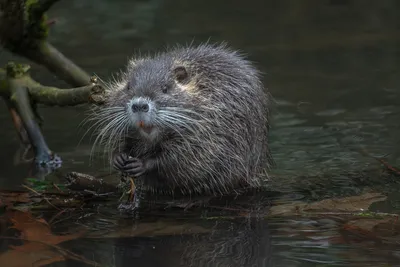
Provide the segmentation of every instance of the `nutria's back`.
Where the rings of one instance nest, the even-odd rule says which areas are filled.
[[[130,61],[128,66],[117,82],[110,84],[106,105],[95,114],[99,127],[97,143],[103,143],[105,149],[114,159],[116,168],[129,173],[134,176],[140,176],[146,189],[160,193],[169,193],[177,189],[184,193],[224,193],[238,186],[259,186],[267,176],[267,171],[272,161],[268,146],[269,118],[269,95],[260,80],[259,74],[255,67],[242,56],[223,45],[199,45],[201,46],[177,47],[151,57],[135,58]]]

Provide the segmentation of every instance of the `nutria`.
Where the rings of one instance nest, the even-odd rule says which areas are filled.
[[[177,190],[184,194],[223,194],[239,187],[257,187],[268,179],[268,170],[273,162],[268,145],[270,96],[261,82],[259,71],[244,56],[222,44],[214,45],[202,44],[198,46],[178,46],[156,55],[131,59],[125,71],[121,72],[121,76],[107,86],[106,103],[93,114],[99,131],[95,142],[104,144],[105,152],[109,153],[110,163],[117,169],[133,177],[140,177],[144,189],[156,193],[170,193]]]

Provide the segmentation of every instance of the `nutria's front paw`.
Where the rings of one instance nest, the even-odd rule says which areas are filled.
[[[123,171],[126,173],[135,177],[141,176],[145,171],[145,167],[142,160],[141,160],[137,158],[130,158],[125,162],[125,166],[123,167]]]
[[[114,168],[118,170],[128,174],[129,175],[137,177],[141,175],[145,172],[143,161],[137,158],[133,158],[124,153],[117,155],[114,159]]]
[[[119,154],[117,154],[113,159],[113,166],[116,170],[123,171],[125,165],[126,165],[125,163],[128,159],[129,158],[127,154],[123,153]]]

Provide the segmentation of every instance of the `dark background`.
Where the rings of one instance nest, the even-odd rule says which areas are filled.
[[[51,9],[48,16],[57,20],[50,33],[50,42],[90,74],[96,74],[105,80],[125,66],[129,57],[136,52],[153,53],[175,44],[225,41],[232,47],[246,53],[264,74],[264,82],[276,100],[271,127],[271,149],[277,164],[274,174],[283,174],[289,182],[292,175],[328,173],[361,169],[376,166],[376,162],[357,153],[353,148],[363,147],[376,156],[386,155],[391,164],[400,166],[400,105],[400,2],[396,0],[286,0],[282,1],[258,0],[211,1],[157,0],[110,0],[62,0]],[[87,106],[66,108],[55,108],[41,107],[41,112],[45,119],[44,134],[51,149],[60,154],[64,161],[64,169],[92,173],[108,170],[108,166],[101,160],[90,161],[91,143],[88,136],[80,141],[86,129],[79,126],[84,119]],[[13,155],[18,147],[18,140],[5,105],[1,102],[0,123],[0,188],[10,188],[20,184],[27,174],[26,169],[13,165]],[[32,63],[32,77],[44,84],[68,88],[68,85],[54,77],[50,72]],[[27,63],[25,59],[12,56],[6,51],[0,53],[0,65],[11,59]],[[392,188],[391,202],[399,202],[398,189]]]
[[[148,1],[123,1],[88,0],[84,1],[60,1],[50,10],[49,17],[57,20],[50,33],[50,41],[67,56],[92,75],[96,74],[105,80],[110,79],[112,74],[124,67],[129,57],[136,52],[151,53],[178,43],[226,41],[234,48],[246,53],[264,74],[264,82],[271,92],[278,104],[274,109],[271,134],[271,144],[279,171],[312,172],[324,168],[345,168],[364,163],[368,160],[338,145],[336,132],[321,127],[335,127],[344,135],[349,146],[356,144],[367,145],[370,153],[391,154],[393,164],[398,163],[399,119],[399,51],[400,3],[394,0],[378,1],[352,0],[264,1],[175,1],[152,0]],[[66,108],[43,108],[42,113],[45,118],[44,134],[51,149],[63,157],[64,167],[88,172],[107,167],[103,161],[89,165],[90,144],[88,136],[79,143],[85,131],[80,125],[85,117],[86,106]],[[0,121],[2,125],[0,144],[1,186],[15,184],[26,175],[26,170],[14,167],[12,156],[19,144],[5,105],[1,103]],[[68,87],[43,68],[33,64],[32,77],[45,84]],[[10,58],[9,52],[1,51],[0,64],[4,65]],[[26,59],[16,58],[21,63]]]

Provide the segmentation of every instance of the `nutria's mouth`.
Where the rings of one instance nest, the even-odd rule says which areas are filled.
[[[142,121],[140,121],[138,126],[139,126],[140,129],[147,134],[151,134],[153,132],[154,128],[154,126],[152,125],[146,124]]]
[[[150,127],[141,127],[142,131],[143,131],[148,134],[151,134],[154,128],[153,126],[148,126]]]

